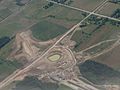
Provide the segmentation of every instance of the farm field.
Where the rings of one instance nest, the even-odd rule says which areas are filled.
[[[120,57],[119,59],[120,47],[120,1],[95,0],[51,0],[53,1],[45,0],[0,0],[0,90],[72,90],[71,88],[77,89],[90,90],[102,90],[101,88],[107,88],[103,90],[105,90],[109,90],[107,84],[114,84],[118,85],[120,82]],[[97,86],[101,84],[103,86]]]
[[[116,4],[108,2],[104,7],[104,8],[99,11],[95,12],[97,13],[108,16],[110,16],[118,9],[120,9],[120,4]]]
[[[120,54],[120,46],[119,46],[115,48],[109,52],[96,58],[94,58],[94,60],[100,63],[105,64],[114,69],[120,71],[120,62],[119,58]]]
[[[17,2],[17,0],[3,0],[2,2],[1,0],[0,7],[0,21],[4,20],[4,19],[13,14],[18,12],[24,8],[24,6],[20,6],[16,4]]]
[[[72,1],[70,5],[71,6],[82,9],[90,11],[92,11],[104,0],[72,0]],[[89,3],[89,4],[88,5],[88,3]]]
[[[28,90],[34,90],[35,87],[35,90],[42,90],[40,89],[45,90],[74,90],[72,89],[67,86],[61,84],[59,85],[54,83],[50,83],[42,82],[43,81],[36,79],[38,78],[33,77],[35,78],[31,77],[26,77],[25,79],[21,81],[17,81],[12,83],[11,84],[4,88],[2,89],[5,90],[13,90],[14,87],[14,90],[22,90],[20,89],[24,90],[28,89],[26,90],[30,89]]]
[[[19,31],[23,30],[28,27],[29,29],[29,26],[33,24],[34,23],[36,23],[36,20],[33,18],[28,18],[33,16],[29,13],[33,13],[36,11],[32,10],[29,10],[29,7],[32,7],[32,9],[36,9],[37,8],[38,9],[37,5],[36,7],[37,0],[33,1],[30,2],[32,3],[30,3],[26,6],[27,7],[20,11],[19,13],[12,16],[13,17],[8,18],[1,23],[0,26],[0,38],[6,36],[10,36],[11,37],[12,36]],[[9,2],[13,3],[15,2],[11,1]],[[44,3],[39,2],[42,4]],[[28,14],[29,16],[30,17],[27,16]],[[41,5],[40,7],[42,7]],[[12,8],[12,5],[11,6]]]
[[[17,5],[16,4],[16,0],[3,0],[0,4],[0,10],[5,9],[3,8],[8,8],[10,11],[14,13],[15,12],[21,9],[22,8],[24,8]]]
[[[11,37],[15,35],[18,32],[29,29],[30,28],[33,26],[34,27],[34,25],[32,24],[39,25],[38,27],[35,27],[36,29],[35,31],[34,29],[33,37],[34,35],[37,37],[42,37],[43,40],[45,40],[57,37],[59,35],[61,35],[70,29],[73,25],[77,23],[85,17],[82,14],[82,12],[80,12],[68,9],[69,8],[62,7],[55,5],[46,10],[42,7],[46,5],[49,3],[44,0],[38,1],[40,0],[35,0],[28,4],[28,5],[25,9],[18,14],[7,19],[3,22],[0,25],[0,38],[5,37]],[[0,55],[2,59],[2,60],[6,60],[9,56],[9,55],[12,50],[11,48],[13,44],[14,40],[12,41],[11,41],[0,50]],[[7,65],[8,65],[7,62],[3,68],[7,67],[6,68],[6,73],[5,71],[6,76],[13,72],[17,68],[13,66],[11,70],[10,68],[9,71],[11,73],[7,73],[8,68]],[[8,15],[9,11],[7,8],[8,11],[4,13],[0,13],[0,15],[5,14],[7,17]],[[45,24],[49,26],[44,28],[41,30],[42,28],[40,26],[42,25]],[[45,37],[43,39],[43,35],[47,37]],[[39,28],[39,30],[37,30],[37,28]],[[50,34],[52,35],[48,35],[48,33]],[[1,74],[0,76],[2,77]],[[52,28],[51,26],[52,24]],[[36,33],[37,35],[35,35]],[[12,64],[12,61],[11,62]],[[44,30],[44,32],[43,31]]]
[[[0,58],[0,81],[1,81],[11,74],[17,69],[22,66],[21,65],[21,64],[16,61],[11,61],[5,60]]]
[[[54,38],[66,32],[68,30],[66,28],[59,25],[54,24],[50,22],[44,21],[42,21],[38,23],[31,27],[32,33],[35,38],[43,41],[49,40]]]
[[[120,31],[119,32],[119,27],[114,25],[112,25],[108,22],[106,22],[106,24],[101,26],[100,28],[99,25],[93,24],[89,24],[85,27],[81,28],[81,30],[76,31],[72,37],[71,39],[77,42],[76,46],[75,46],[74,50],[78,52],[79,51],[91,46],[105,40],[114,39],[118,38]],[[106,34],[107,32],[107,36]]]
[[[111,85],[119,85],[120,81],[120,75],[119,77],[120,72],[116,70],[115,70],[107,65],[100,63],[96,60],[97,61],[89,60],[79,65],[80,70],[83,77],[84,77],[88,80],[95,84],[100,85],[105,85],[103,84],[108,85],[110,84]],[[101,88],[100,90],[102,90]]]
[[[14,36],[16,32],[20,31],[26,27],[28,26],[26,25],[31,25],[31,22],[27,22],[29,21],[25,19],[24,20],[21,18],[25,18],[22,15],[22,13],[18,14],[20,15],[16,15],[10,18],[9,18],[3,22],[1,23],[0,24],[0,38],[7,37],[11,37],[9,38],[13,37],[13,34]],[[18,66],[22,67],[21,66],[21,64],[15,60],[13,60],[9,61],[11,60],[7,58],[9,57],[11,50],[12,52],[12,48],[14,41],[13,39],[12,41],[11,41],[4,46],[5,47],[0,48],[0,70],[1,68],[0,72],[1,70],[0,74],[1,72],[0,76],[0,80],[2,80],[6,77],[12,73],[17,69],[19,68]],[[12,8],[13,8],[13,5],[10,4],[13,3],[11,4],[16,4],[13,1],[9,0],[10,2],[11,3],[8,3],[7,2],[8,0],[6,0],[3,5],[5,8],[6,9],[2,9],[1,10],[2,6],[0,6],[0,17],[2,21],[4,19],[14,12],[10,11],[11,8]],[[26,24],[22,22],[25,20],[26,22]],[[9,4],[12,7],[10,8],[9,6]],[[7,8],[9,7],[9,9]]]
[[[7,77],[8,76],[12,73],[17,69],[21,67],[23,65],[21,63],[15,60],[12,60],[8,59],[9,55],[12,50],[12,48],[11,48],[13,44],[14,39],[13,41],[12,39],[9,43],[2,48],[0,50],[0,81]]]
[[[4,20],[6,18],[13,13],[7,8],[4,9],[0,10],[0,21]]]
[[[103,51],[111,48],[111,47],[117,40],[112,39],[114,40],[111,41],[103,42],[100,44],[92,48],[85,51],[84,53],[89,53],[91,55],[95,55],[95,54],[103,52]]]
[[[79,22],[82,18],[84,18],[84,16],[82,14],[82,12],[80,12],[73,10],[67,9],[69,8],[62,7],[55,5],[47,9],[42,8],[49,3],[43,0],[41,0],[38,4],[38,0],[34,0],[36,1],[32,1],[28,6],[30,7],[27,7],[21,12],[17,15],[10,18],[9,18],[0,24],[0,37],[7,36],[11,36],[15,33],[19,31],[23,30],[31,25],[41,21],[42,20],[48,20],[48,21],[56,24],[61,25],[61,26],[69,29],[70,28],[75,24]]]

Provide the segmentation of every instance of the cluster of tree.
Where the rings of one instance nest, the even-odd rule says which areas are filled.
[[[74,0],[51,0],[54,1],[58,3],[69,5],[74,2],[72,1]]]
[[[111,17],[118,18],[120,18],[120,9],[116,9],[113,13]]]
[[[50,0],[52,1],[63,4],[69,5],[74,1],[70,0],[66,3],[64,3],[68,0]],[[47,9],[54,5],[54,3],[50,2],[46,5],[42,7],[45,9]]]
[[[64,4],[67,0],[51,0],[54,1],[58,3]]]
[[[120,18],[120,9],[116,9],[111,16],[112,17],[116,18]],[[119,27],[120,26],[120,22],[118,21],[109,20],[111,24]]]
[[[16,0],[16,5],[20,6],[24,6],[26,4],[21,2],[23,0]]]
[[[110,0],[109,2],[117,4],[120,2],[120,0]]]
[[[48,8],[54,5],[54,3],[50,2],[46,5],[42,7],[45,9],[49,9]]]
[[[1,48],[6,45],[6,44],[10,42],[11,39],[10,38],[5,36],[5,37],[0,38],[0,48]]]
[[[69,0],[66,5],[69,5],[74,2],[73,0]]]
[[[106,22],[108,22],[113,25],[115,25],[119,27],[120,26],[120,22],[118,21],[111,20],[107,18],[104,18],[93,15],[91,15],[88,20],[88,23],[98,25],[97,29],[98,29],[102,26],[106,24]],[[112,17],[116,18],[120,18],[120,9],[116,9],[111,16]]]

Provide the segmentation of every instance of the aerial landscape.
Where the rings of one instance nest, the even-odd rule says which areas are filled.
[[[120,90],[120,0],[0,0],[0,90]]]

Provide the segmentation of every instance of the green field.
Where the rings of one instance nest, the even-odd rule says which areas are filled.
[[[12,41],[11,41],[2,48],[0,50],[0,80],[2,80],[8,76],[12,73],[17,69],[21,67],[23,65],[16,60],[11,60],[11,61],[8,59],[6,58],[8,58],[10,53],[12,49],[13,48],[11,48],[14,41],[13,39]]]
[[[23,7],[17,6],[15,0],[5,0],[2,4],[2,5],[0,4],[1,9],[0,10],[0,20],[2,20],[10,15],[14,13],[16,13],[16,11],[22,10],[20,13],[16,14],[11,17],[6,19],[4,22],[0,23],[0,38],[3,37],[8,36],[6,37],[11,37],[16,34],[16,33],[20,31],[25,30],[25,28],[28,28],[29,30],[29,26],[35,23],[36,23],[38,24],[34,24],[36,25],[32,27],[33,35],[34,36],[39,39],[44,40],[48,40],[57,37],[58,35],[62,35],[64,33],[75,24],[81,20],[84,16],[82,16],[81,12],[72,10],[67,8],[56,5],[53,6],[47,9],[42,8],[49,3],[44,0],[32,0],[25,8]],[[0,50],[0,57],[4,60],[9,57],[9,55],[12,50],[11,48],[13,44],[11,44],[15,41],[12,41],[9,43],[4,47]],[[54,18],[49,16],[51,16],[52,15],[56,17]],[[11,73],[14,70],[10,70]],[[36,22],[40,22],[38,23]]]
[[[32,3],[28,3],[30,4],[18,14],[15,14],[14,16],[7,19],[3,22],[0,24],[0,38],[5,36],[9,36],[10,37],[19,31],[23,30],[24,28],[28,27],[32,24],[36,22],[34,19],[31,19],[27,17],[28,14],[30,18],[31,15],[28,13],[32,12],[30,13],[35,13],[31,10],[32,11],[28,11],[29,7],[31,7],[33,5],[34,5],[33,9],[37,7],[36,5],[35,7],[34,3],[30,2]],[[15,8],[19,7],[15,4],[14,0],[9,1],[7,0],[6,0],[4,4],[2,5],[7,7],[6,8],[5,10],[0,10],[0,17],[1,15],[0,19],[2,20],[4,20],[2,19],[6,17],[10,14],[12,13],[8,10],[14,10],[13,14],[14,13],[16,13],[14,9],[16,9],[13,7],[17,7]],[[35,0],[36,4],[38,2]],[[2,7],[1,5],[0,7]],[[26,12],[27,11],[29,12]],[[27,13],[24,13],[25,12]]]
[[[0,10],[0,17],[2,20],[8,17],[8,16],[12,14],[12,12],[7,8]],[[1,21],[1,20],[0,19],[0,21]]]
[[[102,85],[106,84],[111,85],[119,85],[120,83],[120,72],[116,70],[115,70],[112,68],[104,64],[100,63],[97,62],[97,60],[95,61],[89,60],[79,65],[79,68],[82,75],[84,77],[88,80],[95,84]]]
[[[6,37],[11,37],[16,34],[16,33],[26,29],[27,28],[29,29],[30,27],[29,26],[35,23],[36,23],[35,26],[32,27],[33,35],[36,38],[42,40],[48,40],[56,37],[63,34],[64,33],[75,24],[79,22],[84,16],[81,13],[81,12],[73,10],[63,7],[56,5],[53,6],[47,9],[42,8],[49,3],[44,0],[32,0],[25,8],[23,7],[17,6],[15,0],[4,0],[4,1],[1,6],[1,3],[0,6],[0,20],[2,20],[11,15],[22,9],[22,11],[17,14],[13,15],[12,17],[8,18],[0,24],[0,38],[3,37],[8,36]],[[18,64],[13,62],[15,61],[7,62],[7,61],[10,54],[12,50],[11,48],[13,45],[14,40],[13,40],[3,47],[0,51],[0,58],[5,62],[1,64],[1,69],[3,69],[3,75],[0,75],[1,78],[4,78],[11,73],[18,68],[14,67],[16,66],[13,66]],[[55,16],[55,18],[54,18],[50,16]],[[12,64],[10,63],[14,63],[14,64],[15,65]],[[38,22],[40,23],[37,23]],[[3,76],[4,74],[4,77]]]
[[[17,5],[16,4],[16,0],[3,0],[1,4],[0,2],[0,21],[3,20],[12,14],[17,12],[21,9],[24,8]]]
[[[21,64],[15,60],[10,61],[10,60],[7,59],[7,58],[9,55],[10,54],[13,41],[13,39],[11,42],[6,45],[1,49],[0,50],[0,80],[2,80],[8,76],[17,69],[21,67],[23,65]]]
[[[13,13],[23,8],[24,7],[21,7],[17,5],[16,4],[16,0],[3,0],[1,4],[0,5],[0,9],[5,8],[7,8],[11,10],[12,12]]]
[[[37,39],[44,41],[52,39],[60,35],[61,35],[67,31],[67,29],[66,28],[56,24],[49,22],[45,21],[41,21],[43,22],[40,22],[35,25],[31,28],[33,36]]]
[[[42,82],[42,80],[39,80],[35,77],[28,77],[30,76],[26,77],[25,79],[21,81],[17,81],[13,83],[12,83],[6,87],[1,90],[72,90],[74,90],[69,87],[64,85],[59,84],[61,85],[59,85],[55,83],[50,82],[46,83],[48,82]],[[14,86],[14,89],[13,88]]]
[[[16,61],[13,61],[5,60],[1,58],[0,59],[0,81],[7,77],[8,76],[14,71],[20,67],[22,65]]]
[[[34,23],[44,21],[42,20],[46,20],[58,26],[55,27],[60,27],[61,25],[62,29],[64,29],[63,27],[70,29],[71,27],[83,19],[85,17],[81,14],[83,13],[75,10],[72,10],[68,8],[63,7],[56,5],[52,6],[47,9],[42,8],[49,3],[44,0],[38,1],[40,0],[33,0],[35,1],[30,1],[32,2],[28,4],[25,9],[24,9],[18,14],[12,17],[5,20],[5,21],[0,24],[0,37],[7,36],[11,36],[15,33],[19,31],[23,30],[28,27]],[[11,5],[12,8],[14,5],[9,4],[7,8],[5,12],[6,16],[8,16],[8,13],[10,14],[10,12],[7,11],[12,10],[10,9],[8,10],[8,7],[10,7],[10,6]],[[0,18],[1,20],[3,19],[1,18]],[[14,2],[11,3],[13,4]],[[3,14],[2,12],[1,14]]]
[[[91,46],[102,41],[110,39],[114,39],[117,38],[118,34],[120,33],[119,29],[120,27],[113,25],[112,25],[108,22],[106,22],[104,26],[103,24],[102,26],[98,28],[98,25],[92,24],[90,24],[82,28],[81,29],[81,30],[75,32],[71,39],[77,42],[77,43],[74,49],[75,51],[79,52],[79,51]]]

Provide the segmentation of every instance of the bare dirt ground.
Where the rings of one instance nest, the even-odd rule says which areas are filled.
[[[52,78],[60,80],[70,79],[76,77],[77,77],[77,73],[76,75],[72,68],[76,65],[76,60],[75,62],[74,57],[68,49],[69,48],[58,46],[57,46],[54,48],[43,58],[33,67],[29,70],[25,72],[24,72],[18,76],[17,76],[16,80],[20,80],[24,79],[24,77],[29,75],[32,76],[38,76],[39,79],[43,79],[47,78],[48,81],[48,78],[51,82],[53,80],[49,78]],[[49,60],[48,57],[55,54],[56,53],[61,55],[61,57],[58,61],[54,61],[54,62]]]
[[[36,40],[32,35],[31,31],[30,30],[26,30],[28,31],[20,32],[17,34],[16,33],[15,41],[13,46],[13,50],[10,56],[12,58],[14,58],[18,60],[22,58],[26,58],[27,60],[31,60],[32,57],[37,55],[39,52],[39,54],[43,52],[42,51],[46,49],[57,40],[55,39],[51,40],[43,42],[43,41]]]

